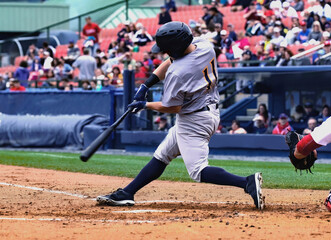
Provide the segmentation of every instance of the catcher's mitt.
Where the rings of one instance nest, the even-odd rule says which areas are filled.
[[[300,135],[293,131],[291,131],[287,133],[285,137],[285,140],[288,145],[290,150],[289,153],[289,157],[291,162],[297,170],[298,168],[301,172],[301,170],[306,170],[308,173],[308,170],[311,174],[311,168],[314,164],[317,159],[314,154],[314,152],[311,152],[309,155],[302,159],[298,159],[294,156],[294,152],[297,144],[303,137],[303,135]]]

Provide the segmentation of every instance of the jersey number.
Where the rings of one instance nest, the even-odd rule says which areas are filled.
[[[208,83],[207,88],[208,90],[211,89],[211,88],[214,83],[215,86],[217,77],[215,66],[215,59],[213,58],[210,62],[210,63],[212,70],[212,75],[210,76],[208,72],[208,66],[205,67],[203,71],[204,77],[206,82]]]

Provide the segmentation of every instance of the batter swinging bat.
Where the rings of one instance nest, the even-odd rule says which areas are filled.
[[[80,158],[83,162],[87,162],[89,159],[97,150],[104,142],[116,128],[125,118],[132,110],[130,107],[117,121],[110,126],[101,134],[84,150],[80,157]]]

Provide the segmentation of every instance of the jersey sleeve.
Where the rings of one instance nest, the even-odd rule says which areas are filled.
[[[181,80],[180,78],[175,75],[171,73],[169,73],[166,78],[168,78],[167,79],[164,84],[164,92],[162,100],[162,105],[166,107],[179,106],[183,105],[184,99],[184,93],[181,88],[182,87]]]

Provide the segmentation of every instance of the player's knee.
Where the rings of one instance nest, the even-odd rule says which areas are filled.
[[[199,169],[200,170],[196,170],[189,172],[189,175],[191,179],[197,182],[201,182],[201,170]]]

